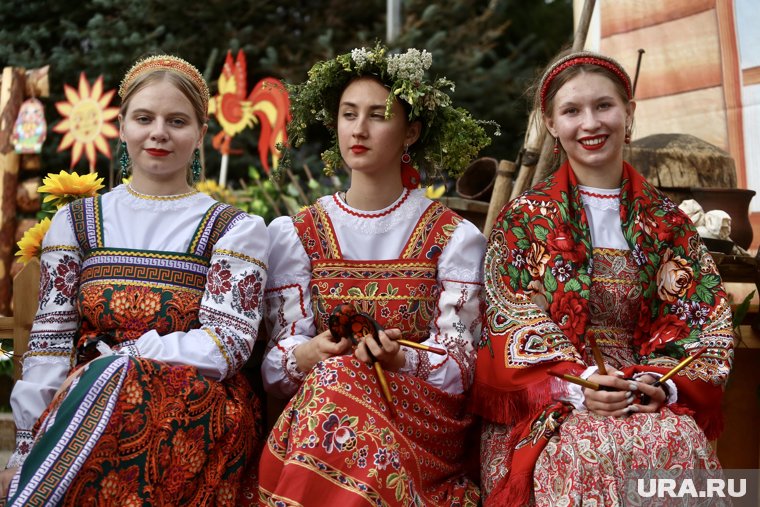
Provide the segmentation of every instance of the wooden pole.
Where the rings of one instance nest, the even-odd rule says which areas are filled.
[[[12,279],[10,275],[10,270],[13,259],[13,251],[15,246],[16,214],[16,198],[19,167],[19,156],[15,151],[10,141],[21,104],[24,98],[25,82],[25,76],[24,69],[7,67],[3,69],[0,85],[0,315],[11,315]]]
[[[483,233],[487,238],[490,234],[494,221],[505,204],[507,203],[512,192],[513,180],[516,169],[516,165],[512,161],[501,160],[497,169],[492,194],[483,229]]]
[[[542,128],[543,135],[538,163],[537,164],[532,178],[531,185],[534,185],[549,175],[554,165],[554,159],[553,150],[554,140],[552,136],[546,134],[546,129]],[[585,0],[576,32],[575,31],[572,49],[574,51],[579,51],[584,49],[585,44],[589,28],[595,5],[595,0]]]

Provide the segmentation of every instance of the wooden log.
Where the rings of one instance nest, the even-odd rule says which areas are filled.
[[[494,222],[504,205],[509,202],[512,192],[514,176],[516,169],[516,164],[510,161],[501,160],[497,169],[491,198],[483,230],[484,236],[489,237]]]
[[[20,158],[21,169],[24,171],[33,171],[35,172],[41,170],[41,158],[39,154],[22,154]]]
[[[19,156],[15,153],[10,139],[21,104],[24,98],[24,69],[7,67],[3,71],[0,86],[0,315],[9,315],[11,309],[12,279],[9,272],[13,259],[16,208],[16,189],[19,167]]]
[[[25,89],[25,97],[49,97],[49,65],[40,68],[27,70],[26,72]]]
[[[29,178],[20,183],[17,187],[16,203],[18,211],[25,213],[37,213],[41,208],[41,197],[37,190],[41,183],[40,178]]]
[[[24,266],[14,279],[14,284],[18,289],[14,294],[13,300],[14,328],[14,376],[16,380],[21,379],[23,354],[28,350],[28,343],[29,335],[38,305],[40,278],[40,265],[39,260],[35,258]]]
[[[534,185],[551,174],[555,166],[555,160],[553,153],[554,139],[549,135],[545,135],[541,144],[541,148],[538,162],[532,180],[532,184]],[[593,13],[595,5],[595,0],[585,0],[583,8],[574,37],[572,48],[573,51],[580,51],[584,49],[590,23]],[[545,132],[545,128],[541,129]]]

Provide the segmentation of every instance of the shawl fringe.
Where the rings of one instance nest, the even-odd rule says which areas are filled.
[[[508,391],[485,384],[476,383],[470,393],[468,404],[468,410],[490,421],[511,426],[530,420],[540,409],[549,405],[554,401],[554,395],[551,388],[552,378],[547,376],[546,380],[530,385],[523,389],[515,391]]]
[[[490,495],[486,497],[483,503],[483,507],[526,506],[531,505],[533,490],[533,473],[531,472],[519,474],[509,474],[499,481],[494,487]]]

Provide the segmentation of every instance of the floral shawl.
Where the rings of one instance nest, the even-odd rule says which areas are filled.
[[[545,373],[550,369],[578,375],[586,368],[583,357],[585,331],[589,317],[589,297],[593,265],[590,231],[574,172],[567,162],[557,172],[504,207],[493,227],[485,258],[486,313],[472,396],[472,409],[488,420],[510,426],[514,453],[505,478],[494,490],[488,500],[521,498],[520,504],[529,503],[535,460],[572,407],[554,400],[563,385]],[[624,162],[620,212],[623,234],[640,268],[641,308],[633,343],[640,363],[623,369],[627,377],[639,371],[665,372],[702,345],[710,348],[673,378],[678,388],[679,402],[669,408],[692,415],[709,438],[715,438],[722,428],[721,406],[722,390],[733,360],[733,340],[730,306],[714,262],[687,216],[669,199],[652,186],[628,164]]]

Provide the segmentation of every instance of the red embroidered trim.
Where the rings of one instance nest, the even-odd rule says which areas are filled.
[[[405,188],[403,196],[394,206],[382,212],[376,213],[364,213],[355,211],[347,207],[338,196],[337,194],[333,194],[333,200],[342,210],[351,215],[362,218],[377,218],[389,215],[400,207],[408,198],[411,193],[410,190]]]
[[[615,74],[624,86],[628,99],[632,100],[632,90],[630,78],[620,64],[613,59],[606,56],[582,52],[577,54],[572,54],[560,60],[546,73],[542,79],[540,87],[540,102],[542,113],[545,112],[546,96],[549,85],[556,76],[566,69],[575,65],[590,64],[605,68]]]
[[[581,194],[593,197],[607,199],[619,199],[620,197],[620,193],[614,194],[602,194],[590,192],[582,190],[579,190]]]

